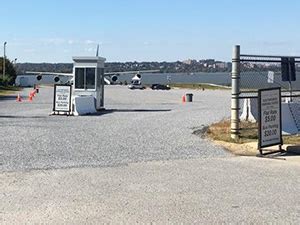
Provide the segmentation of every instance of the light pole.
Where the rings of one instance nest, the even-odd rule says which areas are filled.
[[[6,46],[7,42],[4,42],[4,49],[3,62],[3,78],[4,80],[5,72],[5,68],[6,70],[5,65],[6,51]]]
[[[17,58],[15,58],[14,61],[14,67],[16,74],[17,72],[17,63],[16,65],[17,61]]]

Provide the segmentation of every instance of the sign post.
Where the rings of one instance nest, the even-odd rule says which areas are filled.
[[[259,135],[258,148],[261,155],[264,155],[278,152],[282,152],[282,147],[281,149],[283,143],[282,138],[282,129],[281,106],[281,88],[270,88],[268,89],[262,89],[258,90],[258,102],[259,124]],[[279,150],[266,153],[263,153],[263,148],[273,146],[275,145],[279,145]]]
[[[72,88],[72,86],[70,85],[64,85],[56,84],[54,87],[54,94],[53,109],[54,115],[57,111],[58,115],[61,112],[67,113],[67,115],[70,115],[71,111],[71,98],[72,92],[71,94]]]
[[[289,82],[290,100],[291,102],[292,100],[292,81],[296,81],[296,75],[295,62],[295,58],[292,58],[284,57],[282,58],[281,59],[281,65],[282,81],[287,81]]]

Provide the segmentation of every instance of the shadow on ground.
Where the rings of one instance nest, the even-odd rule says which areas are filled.
[[[300,145],[295,145],[297,146],[287,146],[286,151],[278,152],[274,152],[274,150],[267,151],[269,150],[264,150],[265,155],[258,154],[255,156],[260,157],[274,159],[285,160],[287,159],[285,158],[299,156],[300,154]],[[273,152],[275,153],[272,153]]]
[[[41,118],[45,118],[49,116],[23,116],[9,115],[0,115],[0,118],[10,118],[19,119],[34,118],[38,118],[36,119]]]
[[[172,110],[170,109],[106,109],[104,110],[98,111],[98,112],[94,114],[90,114],[84,115],[82,116],[99,116],[107,114],[123,112],[128,113],[133,112],[131,113],[138,112],[169,112]]]
[[[14,100],[18,97],[15,95],[10,95],[8,96],[0,96],[0,101],[3,100]]]

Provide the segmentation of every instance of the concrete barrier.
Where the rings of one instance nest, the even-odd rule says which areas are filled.
[[[282,105],[282,134],[285,135],[296,134],[300,133],[299,126],[300,128],[300,103],[296,102],[282,102],[281,107]],[[252,99],[248,98],[250,99],[244,99],[243,107],[242,109],[242,113],[240,116],[240,120],[248,121],[254,123],[258,121],[258,104],[257,99]]]
[[[241,121],[242,120],[253,122],[256,122],[258,119],[258,103],[257,99],[249,98],[245,99],[244,100],[243,107],[241,116],[240,117]]]
[[[97,112],[95,105],[95,98],[92,96],[74,96],[72,101],[74,105],[74,115],[76,116],[81,115],[92,114]]]
[[[293,134],[297,134],[298,132],[297,126],[291,111],[290,103],[282,103],[282,134],[286,135]]]

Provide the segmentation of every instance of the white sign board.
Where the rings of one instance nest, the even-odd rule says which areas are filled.
[[[276,145],[282,145],[282,139],[281,116],[281,92],[280,88],[272,88],[270,89],[265,89],[259,90],[258,94],[259,114],[259,148],[261,148]]]
[[[54,90],[54,107],[53,111],[64,112],[70,112],[71,108],[71,85],[55,85]]]
[[[268,71],[268,77],[267,82],[270,83],[274,83],[274,72],[272,71]]]

